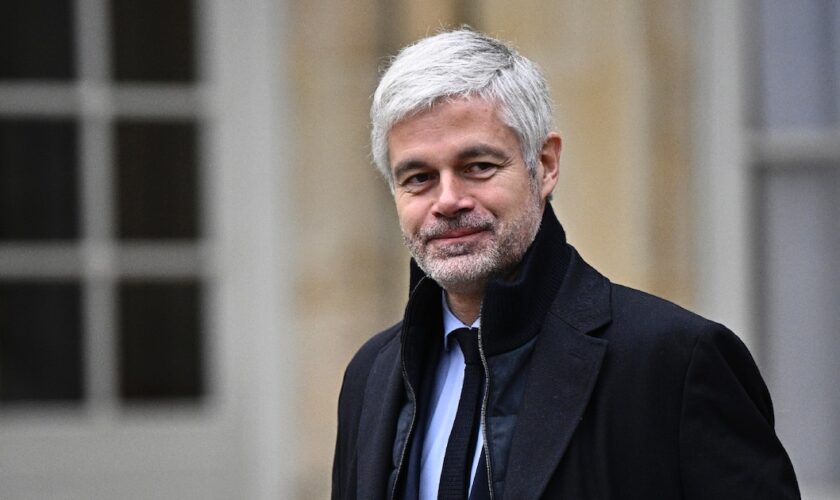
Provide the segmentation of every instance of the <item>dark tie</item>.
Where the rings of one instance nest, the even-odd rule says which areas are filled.
[[[483,367],[479,352],[477,330],[462,328],[452,333],[462,350],[465,360],[464,380],[454,423],[448,440],[443,463],[438,493],[438,500],[463,500],[468,498],[471,461],[477,440],[477,419],[479,411],[483,381]]]

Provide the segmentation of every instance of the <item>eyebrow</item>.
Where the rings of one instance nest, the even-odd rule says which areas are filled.
[[[502,150],[488,144],[477,144],[465,148],[458,152],[455,157],[458,162],[462,162],[469,159],[485,156],[489,156],[506,163],[511,161],[510,156]],[[396,179],[407,172],[414,170],[422,169],[430,165],[425,160],[410,158],[400,162],[394,166],[394,178]]]
[[[486,144],[480,144],[468,147],[458,153],[456,157],[459,161],[463,161],[469,159],[484,156],[489,156],[497,159],[501,161],[510,161],[509,155],[502,150],[493,146]]]

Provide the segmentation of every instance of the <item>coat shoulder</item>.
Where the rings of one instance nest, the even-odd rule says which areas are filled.
[[[619,285],[612,285],[611,296],[612,321],[600,335],[609,341],[613,349],[627,354],[634,353],[652,358],[663,358],[664,364],[683,370],[692,357],[698,345],[711,345],[729,352],[735,356],[753,362],[749,352],[737,335],[720,323],[707,319],[672,302],[638,290]]]
[[[649,336],[668,335],[678,335],[693,343],[701,336],[708,335],[712,332],[729,331],[725,326],[703,317],[672,302],[645,292],[620,285],[612,284],[612,311],[614,324],[619,325],[623,328],[634,330],[637,335]]]
[[[344,376],[343,389],[347,389],[349,385],[358,385],[361,381],[361,388],[363,388],[369,372],[376,358],[382,350],[393,342],[399,342],[399,334],[401,330],[402,322],[398,322],[390,327],[376,334],[366,341],[357,351],[354,355],[346,368]]]

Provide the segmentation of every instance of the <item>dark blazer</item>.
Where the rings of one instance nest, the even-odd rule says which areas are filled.
[[[508,456],[503,491],[496,491],[497,498],[521,500],[538,499],[787,499],[800,498],[790,460],[774,432],[771,398],[747,349],[731,331],[659,298],[609,282],[581,259],[572,248],[560,287],[540,326],[526,378],[525,387]],[[386,487],[393,468],[393,446],[405,393],[401,361],[400,324],[373,337],[361,348],[346,370],[339,403],[339,425],[333,476],[333,498],[371,500],[390,497]]]

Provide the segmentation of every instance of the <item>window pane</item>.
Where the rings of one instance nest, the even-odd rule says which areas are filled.
[[[837,121],[835,101],[836,84],[835,76],[834,23],[834,2],[823,0],[800,0],[793,2],[781,0],[762,0],[760,14],[756,18],[760,23],[759,40],[761,69],[759,83],[762,87],[760,125],[767,128],[778,129],[814,128],[833,125]]]
[[[74,51],[75,47],[74,35],[73,4],[72,0],[3,0],[0,4],[0,79],[71,79],[75,77]]]
[[[117,141],[118,213],[118,234],[121,239],[152,239],[195,238],[198,232],[197,203],[196,128],[193,122],[157,122],[123,121],[118,124],[116,134]]]
[[[189,0],[112,0],[111,7],[114,48],[113,52],[114,58],[113,64],[114,78],[118,81],[168,81],[189,82],[195,79],[194,34],[194,15],[193,2]]]
[[[840,377],[840,307],[840,167],[824,164],[817,165],[775,166],[764,170],[758,184],[763,222],[759,242],[763,299],[763,316],[760,330],[765,336],[762,343],[766,378],[776,409],[776,429],[797,468],[799,481],[838,484],[840,467],[840,402],[836,384]]]
[[[151,282],[127,281],[120,284],[119,293],[120,340],[119,345],[121,398],[131,401],[160,399],[169,398],[194,398],[203,394],[203,361],[200,304],[201,297],[199,285],[195,282],[183,281]]]
[[[83,391],[82,333],[80,302],[80,287],[74,283],[29,283],[0,281],[0,401],[81,400]]]
[[[70,121],[45,121],[0,119],[0,240],[19,239],[68,239],[78,237],[77,202],[77,125]]]

